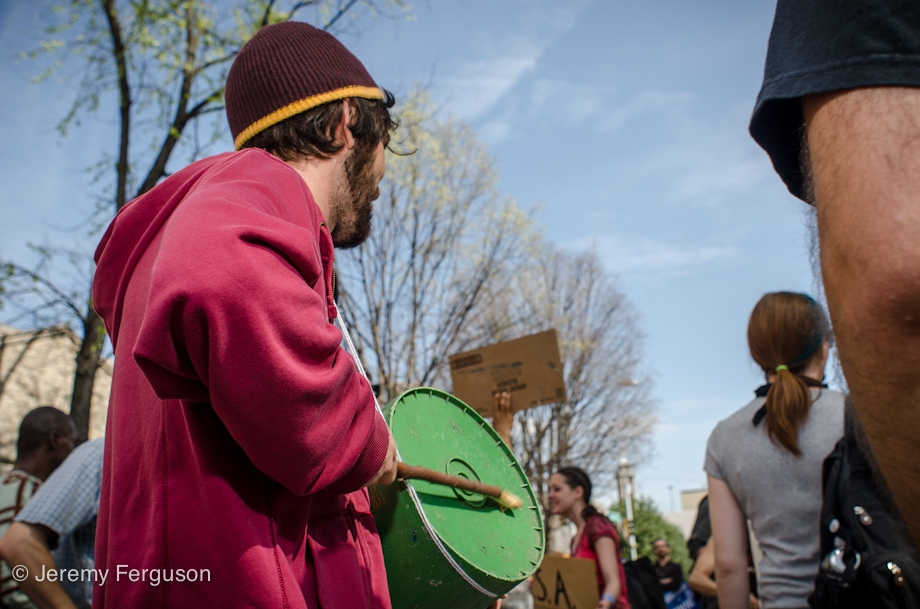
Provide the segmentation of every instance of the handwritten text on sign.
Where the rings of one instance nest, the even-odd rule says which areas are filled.
[[[593,609],[597,606],[599,598],[595,562],[591,560],[579,558],[567,558],[547,555],[534,575],[532,590],[534,597],[534,609]]]

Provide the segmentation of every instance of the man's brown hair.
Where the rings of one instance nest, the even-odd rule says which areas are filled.
[[[285,161],[312,158],[328,159],[343,147],[335,142],[335,130],[343,114],[343,101],[334,101],[304,111],[267,128],[246,141],[242,148],[258,148],[263,149]],[[349,128],[357,143],[359,149],[373,148],[382,141],[388,145],[388,133],[397,127],[398,122],[391,116],[390,111],[396,101],[390,92],[384,90],[385,100],[358,98],[347,98],[344,102],[350,104],[352,110]]]

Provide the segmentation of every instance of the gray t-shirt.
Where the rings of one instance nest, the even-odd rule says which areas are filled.
[[[842,436],[844,429],[844,395],[837,391],[812,389],[813,400],[808,419],[799,429],[797,443],[803,455],[797,457],[769,438],[765,419],[755,427],[751,421],[766,399],[758,398],[717,424],[708,441],[704,470],[710,475],[727,483],[748,520],[764,554],[759,566],[759,589],[764,608],[807,609],[807,597],[812,591],[819,564],[819,523],[822,500],[822,462]]]

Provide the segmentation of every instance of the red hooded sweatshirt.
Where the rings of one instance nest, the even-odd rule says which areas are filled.
[[[381,468],[388,445],[388,433],[367,383],[356,371],[353,358],[340,348],[341,334],[332,323],[337,314],[332,298],[333,243],[321,213],[303,179],[292,168],[262,150],[247,150],[199,160],[121,209],[97,249],[92,302],[104,320],[116,353],[107,424],[104,467],[96,541],[96,569],[108,570],[104,585],[97,578],[93,608],[193,607],[390,608],[379,540],[362,486]]]

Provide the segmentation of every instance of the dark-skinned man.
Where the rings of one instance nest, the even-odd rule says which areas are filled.
[[[20,425],[17,443],[17,457],[12,470],[0,480],[0,538],[6,533],[13,520],[52,472],[59,467],[73,449],[76,441],[76,427],[70,416],[51,406],[41,406],[29,412],[23,419]],[[5,560],[2,566],[2,579],[0,583],[0,606],[22,608],[35,607],[20,589],[18,581],[13,577]]]

